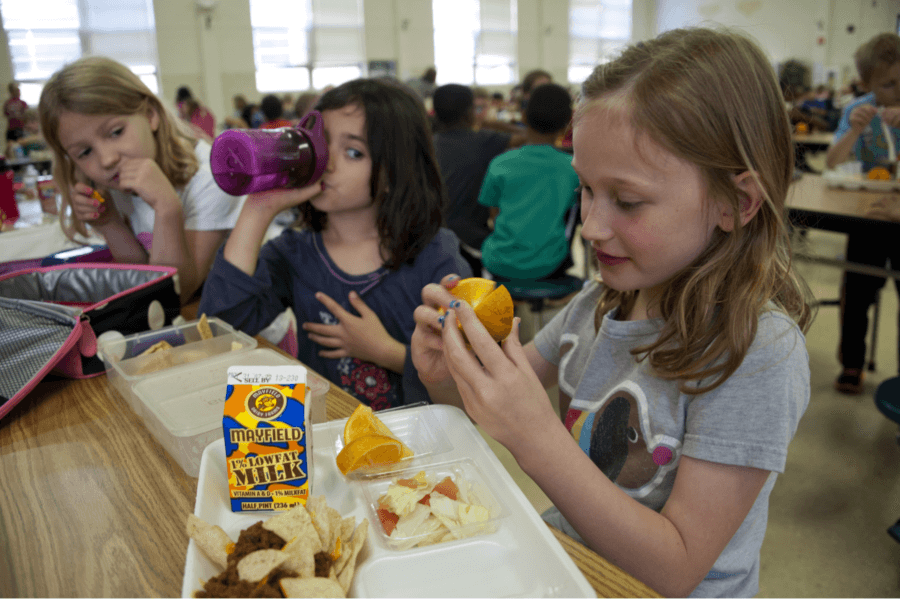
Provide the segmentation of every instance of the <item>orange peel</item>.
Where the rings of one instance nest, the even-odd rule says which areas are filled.
[[[345,475],[350,472],[365,466],[387,465],[399,462],[402,450],[400,441],[390,437],[379,435],[365,435],[347,444],[338,454],[336,458],[337,467]]]
[[[514,303],[506,287],[488,279],[473,277],[461,280],[455,287],[451,289],[450,293],[470,304],[479,320],[495,341],[502,342],[511,333],[515,312]],[[458,323],[461,332],[463,327]],[[445,312],[442,308],[441,315]]]

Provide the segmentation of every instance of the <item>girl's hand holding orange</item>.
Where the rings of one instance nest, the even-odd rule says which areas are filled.
[[[500,347],[480,322],[473,309],[464,301],[447,311],[446,322],[453,323],[457,318],[468,340],[468,344],[458,327],[445,326],[443,330],[444,353],[449,371],[456,383],[468,415],[492,437],[509,449],[517,460],[522,461],[518,451],[523,443],[527,445],[536,431],[540,431],[550,423],[560,421],[541,382],[531,365],[519,340],[518,324],[520,320],[516,319],[511,333]]]
[[[450,305],[456,298],[448,291],[459,283],[459,275],[446,275],[439,284],[427,284],[422,291],[422,304],[415,309],[414,316],[416,326],[411,339],[411,347],[412,359],[421,380],[426,384],[453,383],[444,356],[442,329],[444,319],[443,308]]]
[[[112,201],[101,201],[97,199],[98,191],[83,183],[76,183],[72,188],[72,210],[75,217],[96,227],[101,227],[120,217]]]

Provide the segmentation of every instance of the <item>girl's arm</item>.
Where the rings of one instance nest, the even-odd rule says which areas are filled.
[[[240,270],[250,276],[254,275],[261,246],[268,227],[277,214],[288,208],[302,204],[320,192],[322,188],[318,183],[302,188],[269,190],[249,195],[246,200],[236,223],[224,247],[224,258]]]
[[[508,448],[526,473],[533,478],[584,539],[595,550],[664,595],[686,597],[701,582],[749,512],[770,473],[759,469],[729,466],[682,456],[672,493],[660,514],[634,500],[608,479],[579,447],[550,406],[538,375],[531,367],[529,356],[514,337],[498,347],[477,320],[471,308],[464,302],[448,312],[447,322],[459,318],[474,351],[468,349],[457,327],[444,327],[442,337],[447,368],[456,382],[465,411],[489,434]]]

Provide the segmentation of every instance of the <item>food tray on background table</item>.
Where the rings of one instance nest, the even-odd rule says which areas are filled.
[[[424,406],[377,414],[405,444],[421,455],[398,466],[398,470],[358,479],[347,478],[336,468],[335,457],[346,419],[313,425],[312,495],[324,495],[328,503],[343,515],[369,519],[370,530],[349,595],[362,597],[596,597],[595,592],[464,413],[449,406]],[[497,502],[489,528],[475,536],[399,551],[384,532],[376,513],[375,499],[392,479],[422,470],[431,475],[460,474],[489,490],[491,502]],[[275,513],[269,512],[233,513],[230,507],[223,439],[218,439],[203,451],[194,514],[207,522],[221,527],[235,541],[241,530]],[[189,597],[206,581],[221,571],[200,550],[192,539],[187,550],[182,596]]]
[[[885,192],[900,190],[900,180],[895,179],[885,180],[869,179],[865,173],[855,173],[836,170],[822,172],[822,178],[829,187],[851,190],[861,190]]]

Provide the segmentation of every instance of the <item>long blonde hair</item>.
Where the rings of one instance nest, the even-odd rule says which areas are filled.
[[[700,394],[718,387],[739,367],[755,337],[759,316],[769,300],[795,320],[804,332],[812,321],[809,287],[792,270],[789,234],[785,221],[785,202],[794,167],[794,157],[788,119],[772,66],[755,43],[737,33],[698,28],[669,31],[650,41],[630,46],[617,60],[598,66],[584,84],[577,119],[603,97],[622,93],[631,115],[632,126],[671,153],[698,166],[709,199],[717,199],[739,216],[741,195],[733,177],[749,170],[764,198],[760,210],[744,227],[736,217],[733,232],[716,230],[707,248],[690,264],[669,281],[659,299],[659,311],[664,322],[659,338],[653,343],[632,349],[633,356],[646,359],[662,379],[680,380],[682,393]],[[614,307],[630,310],[637,292],[604,288],[597,309],[597,320]]]
[[[195,140],[167,110],[156,95],[127,67],[109,58],[95,56],[82,58],[64,67],[51,76],[42,92],[39,105],[42,132],[54,155],[53,177],[62,196],[60,223],[67,237],[74,239],[76,233],[87,237],[86,224],[68,213],[72,202],[71,187],[76,181],[87,182],[86,177],[79,171],[62,146],[59,137],[59,124],[61,115],[66,112],[88,115],[118,115],[147,114],[151,108],[159,114],[159,126],[154,134],[157,151],[155,160],[175,188],[185,185],[198,170],[199,164],[194,153]]]

